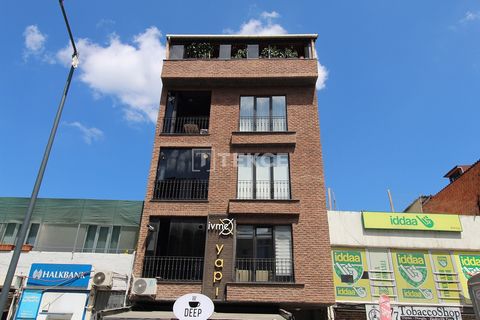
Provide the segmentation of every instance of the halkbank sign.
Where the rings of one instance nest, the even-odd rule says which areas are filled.
[[[385,229],[408,230],[446,231],[457,232],[461,232],[462,228],[460,220],[458,215],[448,214],[436,214],[414,213],[402,213],[380,212],[368,212],[364,211],[362,214],[363,225],[365,229]]]

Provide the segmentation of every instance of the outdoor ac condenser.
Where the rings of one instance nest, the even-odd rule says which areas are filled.
[[[156,295],[157,289],[157,282],[156,278],[134,278],[133,281],[132,289],[132,293],[135,295]]]
[[[95,272],[92,278],[92,283],[95,287],[102,288],[111,288],[113,284],[113,272],[107,271],[99,271]]]

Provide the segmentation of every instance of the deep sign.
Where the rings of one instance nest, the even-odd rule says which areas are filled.
[[[87,288],[88,286],[92,269],[92,265],[80,264],[32,264],[27,282],[27,286],[58,287],[62,287]]]

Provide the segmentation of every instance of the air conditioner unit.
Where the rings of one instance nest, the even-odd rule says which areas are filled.
[[[113,284],[113,272],[109,271],[99,271],[95,272],[92,278],[92,283],[95,287],[104,288],[111,288]]]
[[[132,289],[132,293],[135,295],[155,295],[157,291],[157,282],[156,278],[134,278],[133,281]]]

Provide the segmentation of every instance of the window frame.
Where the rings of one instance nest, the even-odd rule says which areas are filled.
[[[86,224],[86,230],[82,246],[81,252],[102,253],[118,253],[118,249],[122,232],[122,226],[114,225],[98,225]],[[107,227],[108,231],[105,248],[101,251],[97,251],[98,240],[100,233],[101,227]],[[86,240],[87,242],[88,232],[90,227],[95,227],[95,235],[93,243],[92,248],[85,248]],[[114,227],[119,227],[120,229],[116,248],[111,248],[113,231]]]
[[[288,105],[287,94],[274,94],[270,95],[240,95],[239,100],[239,111],[238,132],[268,132],[270,133],[275,132],[288,132],[288,114],[287,110]],[[273,128],[273,97],[284,97],[285,101],[284,113],[285,113],[284,120],[285,118],[285,130],[281,131],[274,131]],[[269,116],[268,114],[269,122],[269,126],[268,131],[257,131],[257,98],[269,98]],[[241,131],[241,122],[242,118],[241,114],[242,106],[242,98],[247,98],[252,96],[253,100],[253,113],[252,117],[253,123],[253,131]]]
[[[269,162],[269,172],[270,192],[270,196],[268,199],[258,198],[256,192],[257,178],[257,158],[262,157],[269,153],[252,154],[248,153],[237,153],[237,162],[238,163],[239,156],[249,156],[253,159],[252,163],[253,163],[251,171],[252,193],[250,200],[291,200],[292,198],[291,178],[290,165],[290,153],[279,152],[281,153],[268,154]],[[288,195],[287,199],[279,199],[275,198],[275,175],[274,171],[275,167],[272,163],[273,159],[272,155],[276,157],[279,155],[287,155],[287,162],[288,166],[287,171],[288,176],[286,180],[288,183]],[[239,166],[237,165],[237,182],[236,199],[245,199],[243,198],[239,198]]]
[[[0,243],[3,244],[11,244],[15,245],[18,238],[18,234],[20,230],[22,224],[21,223],[13,222],[3,222],[5,223],[1,223],[0,234]],[[38,222],[31,222],[27,230],[26,236],[23,245],[27,244],[26,241],[27,241],[30,234],[31,228],[34,224],[38,225],[39,227],[35,236],[34,242],[30,244],[28,244],[33,246],[34,248],[36,244],[37,244],[39,231],[42,224]],[[13,243],[4,243],[4,241],[5,233],[9,224],[14,224],[15,228],[12,237],[14,238]]]

